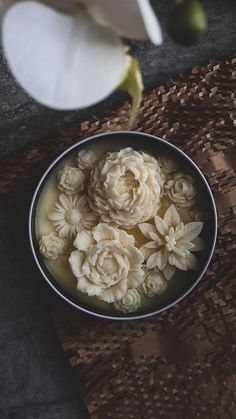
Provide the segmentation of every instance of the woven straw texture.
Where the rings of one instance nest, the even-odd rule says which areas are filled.
[[[79,374],[82,394],[92,418],[104,419],[109,418],[115,419],[198,418],[214,418],[227,419],[235,417],[236,405],[236,374],[234,361],[236,314],[234,307],[235,301],[236,251],[236,147],[234,138],[236,131],[236,55],[225,59],[215,60],[206,65],[193,68],[189,74],[183,74],[146,94],[140,109],[133,129],[156,135],[174,143],[189,155],[198,165],[206,176],[215,196],[218,212],[219,230],[216,250],[208,271],[190,296],[169,311],[145,320],[117,322],[92,318],[76,311],[57,300],[53,303],[54,321],[62,344],[72,366]],[[0,164],[0,192],[7,195],[12,188],[22,191],[21,187],[37,167],[45,167],[46,163],[80,138],[109,130],[128,129],[127,111],[130,105],[127,101],[117,110],[105,112],[100,116],[65,129],[61,135],[9,157]]]

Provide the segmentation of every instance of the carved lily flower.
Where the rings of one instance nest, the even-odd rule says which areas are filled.
[[[155,219],[155,225],[147,223],[138,224],[143,235],[150,240],[145,244],[140,249],[147,261],[147,268],[152,269],[157,266],[160,270],[164,270],[168,264],[185,271],[189,269],[198,269],[198,263],[196,257],[191,253],[203,249],[205,245],[202,239],[198,237],[203,227],[203,222],[190,222],[186,224],[183,223],[173,203],[167,210],[163,218],[156,216]]]
[[[159,23],[148,0],[45,0],[41,3],[34,1],[14,1],[0,0],[0,12],[7,8],[2,20],[2,38],[3,48],[9,65],[16,79],[31,96],[41,103],[51,108],[63,110],[80,109],[94,104],[102,100],[114,91],[123,80],[126,62],[126,54],[120,38],[121,35],[130,38],[145,39],[149,38],[158,46],[162,41],[162,37]]]

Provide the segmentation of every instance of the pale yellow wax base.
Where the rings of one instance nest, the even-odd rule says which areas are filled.
[[[77,151],[73,156],[64,160],[54,171],[47,181],[41,193],[36,212],[36,234],[37,242],[44,235],[46,235],[53,231],[55,231],[50,221],[48,220],[47,215],[53,208],[55,203],[58,199],[60,192],[57,187],[57,173],[66,165],[76,166],[75,159]],[[69,264],[66,258],[62,258],[61,260],[55,261],[44,259],[44,262],[53,277],[57,280],[58,284],[70,294],[77,299],[79,303],[83,303],[92,308],[93,307],[102,309],[108,312],[114,312],[113,305],[104,302],[95,297],[90,297],[82,293],[77,291],[76,286],[77,282],[71,271]],[[142,304],[141,309],[147,309],[157,307],[157,301],[159,302],[166,298],[165,295],[160,297],[148,298],[142,295]],[[137,248],[148,241],[143,236],[138,227],[131,230],[127,230],[128,233],[135,236]],[[103,147],[99,146],[93,147],[93,150],[99,158],[103,155],[107,148],[107,145]],[[161,216],[162,209],[159,210]],[[72,239],[71,245],[72,247],[73,241]]]

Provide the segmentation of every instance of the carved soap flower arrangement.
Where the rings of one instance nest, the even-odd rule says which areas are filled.
[[[204,249],[205,244],[200,235],[203,227],[204,215],[199,205],[199,191],[195,180],[190,173],[180,170],[178,161],[171,155],[163,154],[157,159],[148,153],[128,147],[118,151],[106,152],[99,160],[92,150],[82,150],[76,155],[74,166],[66,164],[58,170],[56,177],[58,193],[56,203],[48,210],[47,217],[51,224],[51,233],[41,236],[39,242],[39,249],[43,257],[54,263],[62,260],[67,264],[76,280],[77,291],[112,305],[114,309],[126,313],[132,313],[139,309],[145,299],[158,298],[167,290],[170,279],[174,280],[177,271],[199,270],[199,264],[195,253]]]

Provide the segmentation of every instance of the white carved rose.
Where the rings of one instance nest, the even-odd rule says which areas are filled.
[[[85,178],[84,174],[80,168],[73,167],[66,165],[65,165],[62,170],[59,171],[58,176],[58,188],[65,193],[70,195],[73,194],[78,193],[82,191],[84,187],[84,182]]]
[[[89,170],[93,168],[97,160],[97,158],[95,154],[92,150],[87,150],[83,149],[78,153],[76,161],[78,166],[81,170],[89,169]]]
[[[172,178],[168,180],[165,186],[165,192],[169,199],[176,205],[182,208],[190,208],[194,206],[197,200],[198,191],[194,179],[189,174],[179,173],[174,174]]]
[[[90,231],[85,230],[78,233],[74,243],[77,250],[73,251],[70,256],[69,261],[71,269],[77,280],[77,290],[92,296],[97,296],[104,301],[111,303],[120,300],[130,288],[136,288],[140,286],[144,277],[144,272],[142,268],[142,264],[144,259],[140,251],[135,246],[135,240],[133,236],[120,229],[114,228],[104,223],[100,223]]]
[[[116,310],[121,311],[125,313],[128,313],[136,311],[141,305],[141,298],[139,292],[135,289],[129,289],[122,299],[121,299],[115,303],[114,302],[114,307]]]
[[[174,173],[179,169],[179,164],[175,156],[173,156],[170,154],[163,154],[158,158],[158,162],[160,166],[163,173],[168,177]]]
[[[163,185],[163,179],[161,175],[161,171],[156,159],[146,153],[136,151],[131,148],[125,148],[118,152],[112,152],[107,154],[91,172],[91,181],[89,187],[89,203],[92,208],[101,218],[103,222],[111,223],[128,228],[132,228],[138,223],[145,221],[153,217],[156,213],[160,203],[161,189]]]
[[[154,270],[147,271],[144,281],[138,289],[138,291],[142,294],[146,295],[148,297],[153,297],[159,295],[160,295],[165,291],[167,287],[167,283],[165,280],[163,273],[161,272],[157,269],[152,269]]]
[[[39,248],[40,252],[45,258],[53,260],[57,260],[57,259],[62,256],[66,253],[68,247],[66,242],[63,238],[58,237],[56,233],[53,232],[49,234],[42,236],[41,240],[39,242]]]

